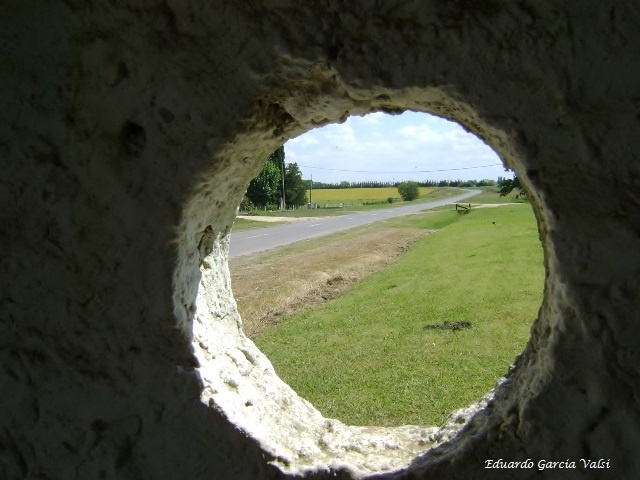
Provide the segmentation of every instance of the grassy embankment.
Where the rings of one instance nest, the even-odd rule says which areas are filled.
[[[244,322],[244,332],[252,338],[288,317],[338,295],[348,286],[391,263],[414,242],[427,234],[426,230],[410,227],[392,229],[384,224],[375,224],[326,237],[316,239],[230,262],[235,296]],[[278,225],[284,222],[267,220],[277,220],[282,216],[290,216],[285,222],[302,219],[299,214],[314,215],[336,212],[340,214],[357,211],[362,208],[372,209],[389,208],[389,203],[363,206],[363,202],[384,200],[398,190],[391,188],[353,189],[319,190],[324,200],[335,204],[342,202],[348,206],[338,209],[303,210],[284,212],[267,212],[254,220],[237,217],[233,228],[234,232]],[[461,194],[465,190],[445,187],[421,190],[422,198],[411,203],[422,203]],[[477,196],[483,202],[505,201],[493,189]],[[405,205],[411,202],[398,202],[393,205]]]
[[[389,220],[371,228],[412,228],[437,231],[420,240],[394,263],[351,286],[337,298],[288,319],[258,336],[255,343],[269,356],[281,377],[327,416],[362,425],[441,424],[451,411],[474,402],[491,389],[524,347],[541,302],[544,276],[542,253],[533,212],[528,205],[507,205],[497,208],[479,208],[464,216],[448,209]],[[471,322],[471,328],[456,330],[428,328],[446,322]],[[477,202],[510,201],[488,191],[471,200]]]

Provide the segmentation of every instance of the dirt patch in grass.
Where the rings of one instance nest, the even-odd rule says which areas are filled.
[[[243,322],[243,330],[248,337],[254,338],[291,316],[339,296],[346,288],[390,264],[420,239],[432,232],[415,228],[377,228],[341,236],[339,240],[313,247],[296,250],[284,256],[269,252],[230,261],[232,287]]]

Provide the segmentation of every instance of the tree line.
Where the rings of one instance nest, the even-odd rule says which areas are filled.
[[[356,182],[342,181],[337,183],[313,181],[313,189],[336,189],[359,188],[380,188],[395,187],[404,182],[386,181],[388,182],[378,181],[362,181]],[[442,180],[438,181],[434,180],[416,181],[415,183],[420,187],[459,187],[494,186],[498,185],[497,180],[487,179],[480,180]]]

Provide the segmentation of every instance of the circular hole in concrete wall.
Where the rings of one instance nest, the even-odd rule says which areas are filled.
[[[194,325],[195,347],[204,384],[203,400],[224,413],[234,425],[258,440],[273,462],[288,472],[338,465],[361,474],[399,469],[429,448],[450,437],[437,427],[396,426],[405,424],[438,425],[450,411],[479,399],[491,388],[526,342],[530,324],[540,303],[543,272],[535,221],[529,204],[525,203],[495,207],[472,207],[469,213],[460,213],[452,205],[433,212],[404,217],[339,234],[337,247],[323,239],[233,261],[235,293],[243,303],[238,272],[258,284],[244,288],[255,295],[280,296],[278,282],[285,278],[294,300],[306,306],[305,294],[320,295],[312,303],[339,297],[295,318],[250,333],[275,363],[279,372],[301,395],[320,407],[322,414],[279,378],[269,360],[241,330],[241,321],[234,307],[219,299],[231,294],[225,260],[227,236],[214,243],[211,256],[204,262]],[[398,132],[409,138],[446,139],[447,135],[424,123],[399,125]],[[393,184],[399,180],[426,180],[406,173],[391,156],[398,148],[390,148],[384,164]],[[296,218],[312,217],[285,224],[302,224],[307,232],[322,225],[317,210],[289,214]],[[442,170],[429,161],[430,152],[417,149],[411,171]],[[364,260],[383,249],[377,272],[357,271]],[[373,160],[356,158],[352,167],[339,170],[373,170]],[[462,132],[449,134],[454,139],[453,150],[461,150],[471,138]],[[503,203],[496,192],[484,192],[473,203]],[[360,212],[371,217],[381,215],[380,205],[362,205]],[[311,258],[325,265],[312,280],[297,275],[313,273]],[[263,238],[270,234],[261,228],[246,231],[245,237]],[[280,311],[272,307],[272,317],[288,317],[287,307]],[[286,159],[287,163],[299,161],[301,170],[310,166],[294,155]],[[374,124],[386,118],[377,115],[359,119]],[[538,283],[534,286],[527,275],[538,268]],[[299,137],[297,143],[315,144],[313,137]],[[521,294],[534,298],[533,307],[524,304]],[[449,158],[449,181],[457,170]],[[373,133],[369,137],[382,142],[386,136]],[[332,294],[346,284],[348,292]],[[437,196],[438,188],[430,186],[430,194]],[[350,274],[362,276],[350,283]],[[345,424],[368,425],[351,428]],[[347,265],[352,271],[339,271]]]

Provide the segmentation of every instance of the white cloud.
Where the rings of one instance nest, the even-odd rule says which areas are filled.
[[[376,124],[374,125],[380,124],[383,120],[386,114],[382,112],[375,112],[362,117],[361,118],[360,116],[361,120],[364,124]]]
[[[400,130],[400,134],[403,136],[408,137],[412,137],[415,133],[417,129],[414,125],[408,125],[403,127]]]
[[[438,143],[443,142],[446,138],[446,136],[437,132],[428,125],[420,125],[416,126],[412,125],[402,127],[399,131],[401,136],[423,143]]]
[[[335,182],[342,181],[410,179],[420,180],[497,178],[505,172],[497,155],[479,139],[468,133],[458,124],[425,114],[406,112],[402,115],[392,116],[378,112],[364,117],[350,117],[344,124],[335,124],[313,130],[286,143],[285,150],[288,160],[297,162],[306,178],[311,174],[320,181]],[[497,164],[490,168],[459,170],[470,167]],[[419,173],[419,171],[434,171],[430,173]],[[449,170],[437,173],[433,170]]]
[[[290,146],[294,146],[303,148],[318,144],[321,142],[310,133],[302,135],[291,140],[287,143],[290,143]]]

